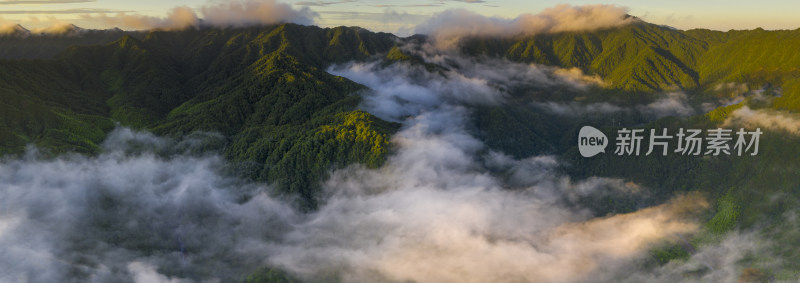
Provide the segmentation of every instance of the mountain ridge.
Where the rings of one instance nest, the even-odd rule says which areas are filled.
[[[0,88],[7,110],[0,115],[6,122],[1,130],[4,153],[20,153],[28,143],[54,149],[55,153],[67,151],[96,152],[104,134],[111,130],[115,122],[169,136],[178,136],[197,131],[223,132],[229,144],[224,155],[232,159],[255,164],[245,174],[259,180],[277,181],[286,192],[301,192],[307,200],[306,207],[314,208],[315,183],[332,165],[336,168],[357,162],[377,167],[388,151],[387,138],[398,126],[356,110],[364,86],[326,72],[331,64],[387,58],[391,62],[424,63],[429,72],[442,68],[405,54],[399,46],[407,44],[423,44],[430,39],[424,36],[401,38],[385,33],[376,33],[357,27],[324,28],[291,24],[278,24],[269,26],[228,29],[207,28],[139,33],[122,32],[110,43],[68,47],[53,58],[27,61],[5,59],[0,69],[6,79]],[[597,90],[604,95],[651,93],[680,88],[701,96],[719,96],[712,89],[720,83],[748,81],[750,89],[771,85],[782,90],[782,96],[775,99],[775,108],[800,110],[800,81],[793,79],[800,56],[777,57],[766,48],[779,40],[800,38],[800,31],[743,31],[719,32],[704,30],[681,31],[641,22],[625,26],[589,32],[567,32],[517,37],[476,37],[463,39],[459,48],[462,53],[472,57],[488,56],[519,62],[580,69],[587,74],[600,76],[609,86]],[[501,121],[541,121],[514,140],[532,139],[538,144],[512,144],[486,136],[490,144],[515,147],[510,153],[521,156],[556,149],[554,137],[546,133],[547,123],[520,110],[483,109],[478,111],[479,125],[502,125]],[[335,134],[350,139],[314,139],[341,127],[367,129],[365,137]],[[760,42],[746,56],[729,50],[743,42]],[[0,41],[0,54],[16,47],[16,41]],[[301,158],[316,166],[299,166],[287,171],[288,165]],[[760,58],[771,60],[769,69],[757,68]],[[735,60],[725,60],[724,53],[738,54]],[[25,115],[15,109],[25,109],[37,115]],[[278,176],[287,174],[293,176],[280,181]],[[346,124],[351,118],[363,122]],[[46,83],[47,78],[64,83]],[[351,152],[366,153],[359,157]],[[267,165],[283,162],[281,166]]]
[[[447,75],[448,70],[459,64],[443,65],[403,50],[404,45],[421,45],[431,40],[425,36],[400,37],[353,27],[323,28],[290,24],[234,29],[198,29],[121,34],[109,42],[66,47],[49,59],[0,59],[0,154],[22,154],[31,143],[54,156],[66,152],[97,154],[106,135],[118,125],[150,131],[164,137],[194,137],[229,160],[231,174],[274,185],[278,192],[291,196],[302,211],[315,211],[323,202],[321,183],[332,170],[354,165],[378,169],[394,150],[391,138],[401,126],[359,109],[366,86],[332,73],[328,67],[348,62],[379,62],[378,67],[415,66],[416,75]],[[740,83],[748,90],[764,88],[766,93],[780,92],[763,107],[800,111],[800,81],[796,72],[800,58],[790,51],[800,46],[800,30],[715,32],[706,30],[681,31],[645,23],[589,32],[570,32],[519,37],[466,38],[458,50],[476,61],[485,59],[550,66],[554,68],[578,68],[585,74],[598,76],[608,84],[577,91],[569,86],[508,90],[507,103],[468,106],[471,120],[464,126],[487,147],[476,149],[476,160],[497,151],[517,161],[543,154],[565,159],[565,169],[574,180],[596,176],[629,180],[649,189],[640,196],[615,198],[611,195],[573,200],[600,217],[626,213],[662,202],[677,194],[700,190],[715,206],[702,214],[705,230],[685,243],[690,249],[670,247],[654,251],[653,259],[661,263],[689,258],[692,247],[719,240],[719,234],[766,224],[772,233],[790,230],[768,216],[781,215],[796,203],[796,161],[800,139],[779,131],[765,133],[762,155],[751,158],[616,157],[609,152],[590,160],[579,156],[574,141],[578,126],[595,125],[608,134],[621,126],[649,128],[718,127],[736,110],[753,98],[688,117],[653,118],[637,111],[605,113],[567,113],[568,118],[531,106],[541,98],[565,103],[626,101],[633,105],[669,90],[687,92],[687,99],[698,97],[734,98],[714,88],[721,84]],[[264,280],[283,280],[290,275],[268,269]],[[0,41],[0,54],[13,53],[15,41]],[[207,141],[194,133],[219,132],[223,138]],[[513,179],[515,172],[488,172],[502,179]],[[761,258],[755,256],[747,261],[758,263]]]
[[[286,24],[237,30],[199,30],[180,32],[152,32],[140,38],[125,34],[114,42],[102,45],[71,47],[52,59],[28,62],[9,59],[0,69],[8,75],[1,93],[9,109],[34,107],[36,115],[20,117],[9,110],[0,115],[4,121],[21,120],[17,123],[5,123],[4,148],[5,153],[19,152],[30,142],[57,151],[96,152],[99,144],[115,122],[136,128],[148,128],[162,135],[177,136],[198,131],[222,132],[231,144],[225,155],[239,161],[255,163],[246,174],[253,178],[275,182],[286,191],[304,195],[301,206],[314,208],[316,181],[330,169],[359,161],[369,166],[377,166],[386,154],[388,135],[396,126],[378,121],[371,115],[355,111],[360,98],[351,94],[363,86],[326,73],[320,62],[339,62],[362,58],[386,51],[393,38],[383,34],[365,34],[363,30],[346,28],[326,29]],[[310,159],[317,166],[300,166],[291,162],[281,166],[264,166],[269,155],[282,158],[287,154],[295,157],[286,160]],[[78,72],[73,78],[61,84],[36,82],[27,79],[57,78]],[[353,130],[367,136],[353,136],[336,133]],[[38,121],[49,121],[34,129],[24,125]],[[258,154],[244,154],[254,150],[254,145],[260,145]],[[67,94],[79,95],[71,99],[61,100]],[[81,128],[92,129],[91,134],[82,134]],[[276,136],[281,136],[280,143],[270,142]],[[370,37],[369,44],[362,41],[361,36]],[[63,66],[63,70],[53,70],[51,66]],[[342,138],[323,138],[332,135]]]

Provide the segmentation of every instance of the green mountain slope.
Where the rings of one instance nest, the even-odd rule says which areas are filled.
[[[144,36],[146,32],[128,31],[123,31],[118,29],[104,30],[84,30],[73,26],[73,29],[61,34],[32,34],[20,26],[20,32],[10,34],[0,35],[0,59],[49,59],[63,52],[68,48],[72,46],[88,46],[108,43],[118,39],[124,35],[133,36],[139,38]]]
[[[758,29],[751,31],[741,31],[729,32],[728,39],[712,45],[699,62],[698,71],[704,83],[712,86],[722,82],[738,82],[748,84],[752,90],[767,86],[777,87],[782,90],[783,95],[774,101],[774,106],[779,109],[800,110],[800,68],[800,55],[795,51],[800,44],[800,30],[765,31]]]
[[[22,152],[26,144],[33,143],[43,148],[60,152],[71,150],[87,153],[96,151],[98,143],[104,139],[106,132],[113,128],[113,122],[105,117],[108,110],[104,103],[105,95],[99,82],[84,79],[93,76],[87,70],[61,61],[3,61],[0,65],[0,121],[0,152],[5,153]]]
[[[331,63],[362,59],[389,51],[396,39],[388,34],[372,33],[362,29],[341,27],[332,29],[285,24],[256,28],[220,30],[214,29],[190,30],[182,32],[152,32],[140,39],[126,35],[108,44],[70,48],[53,59],[42,61],[8,61],[0,66],[0,93],[3,97],[1,144],[5,153],[21,152],[26,143],[34,143],[57,152],[68,151],[95,152],[99,143],[116,122],[132,127],[149,129],[163,135],[180,136],[197,131],[223,132],[230,144],[225,153],[229,158],[247,165],[241,174],[260,180],[274,182],[284,191],[300,194],[300,207],[314,208],[318,180],[329,170],[357,162],[373,167],[380,165],[388,150],[388,135],[396,130],[397,125],[381,121],[368,113],[354,111],[361,98],[353,94],[364,87],[323,71]]]
[[[394,48],[400,41],[421,42],[425,37],[413,37],[403,40],[388,34],[370,32],[364,29],[340,27],[329,29],[287,24],[264,27],[232,29],[191,29],[179,32],[156,31],[145,34],[103,33],[103,36],[118,36],[113,42],[98,45],[70,47],[52,59],[28,61],[6,60],[0,66],[0,94],[3,98],[1,151],[5,153],[18,153],[30,142],[55,151],[94,152],[105,133],[117,122],[127,126],[149,129],[163,135],[181,136],[196,131],[222,132],[230,142],[225,153],[229,158],[250,164],[244,174],[258,179],[277,182],[284,190],[304,194],[308,207],[313,207],[313,185],[328,169],[355,162],[376,166],[388,150],[386,138],[398,126],[381,121],[367,113],[353,111],[360,100],[355,94],[362,86],[327,73],[324,69],[331,64],[383,56],[396,61],[417,60]],[[590,32],[571,32],[512,38],[467,38],[461,44],[462,52],[476,56],[496,56],[515,61],[582,69],[586,73],[600,75],[610,86],[610,92],[647,93],[678,87],[700,93],[711,92],[716,85],[728,82],[746,82],[755,88],[765,85],[775,86],[783,95],[774,101],[775,108],[796,109],[800,106],[800,82],[797,78],[798,55],[792,52],[800,31],[742,31],[720,32],[705,30],[681,31],[641,22],[617,28]],[[520,157],[564,148],[560,136],[549,134],[554,128],[565,127],[527,109],[501,108],[476,109],[475,121],[479,134],[490,145]],[[0,43],[0,51],[16,50],[23,40],[35,42],[56,37],[8,38]],[[61,45],[72,43],[91,44],[101,38],[93,34],[78,38],[60,37]],[[332,128],[366,132],[333,139]],[[344,123],[357,116],[359,123]],[[435,71],[435,63],[425,67]]]
[[[461,49],[468,54],[504,57],[513,61],[534,63],[564,67],[577,67],[590,74],[598,74],[614,89],[633,92],[650,92],[674,88],[710,90],[721,83],[734,82],[748,83],[754,90],[767,85],[783,88],[787,96],[775,102],[778,107],[795,110],[800,109],[795,78],[799,76],[800,56],[794,51],[799,44],[800,30],[767,31],[760,29],[748,31],[733,31],[725,32],[706,30],[695,30],[683,31],[646,23],[641,22],[617,28],[592,32],[570,32],[511,38],[466,38],[461,43]]]
[[[603,101],[617,97],[632,97],[679,88],[693,96],[728,96],[727,91],[720,91],[720,86],[732,83],[744,86],[745,90],[764,90],[763,97],[719,108],[707,114],[684,119],[671,117],[652,121],[643,121],[627,115],[607,114],[617,119],[615,123],[592,116],[524,118],[537,110],[520,103],[505,106],[504,112],[513,118],[497,116],[482,122],[494,129],[502,129],[492,135],[512,138],[528,129],[503,130],[500,125],[508,125],[510,120],[525,120],[527,125],[536,125],[541,121],[562,119],[558,123],[565,132],[563,141],[554,136],[547,139],[566,161],[565,169],[575,178],[602,176],[630,180],[648,187],[647,197],[634,201],[623,199],[609,199],[607,204],[589,204],[600,213],[625,213],[661,202],[677,194],[700,191],[713,205],[707,213],[703,232],[686,241],[685,245],[698,247],[721,240],[726,233],[737,231],[757,231],[777,244],[762,254],[753,254],[741,264],[756,267],[779,280],[796,280],[798,267],[795,221],[785,217],[793,214],[800,202],[798,171],[800,164],[797,159],[800,142],[796,134],[786,131],[766,129],[761,139],[760,153],[756,156],[711,158],[705,157],[661,156],[619,157],[608,153],[591,158],[580,157],[573,139],[582,125],[605,125],[602,132],[613,133],[622,127],[652,129],[668,128],[674,134],[678,128],[706,129],[720,127],[731,112],[747,104],[752,108],[800,111],[800,63],[796,50],[799,46],[800,30],[768,31],[760,30],[723,32],[704,30],[681,31],[643,23],[609,30],[587,33],[565,33],[506,39],[471,38],[462,42],[461,49],[470,54],[500,57],[519,62],[531,62],[561,67],[579,67],[586,73],[600,75],[610,86],[610,92],[598,91],[592,94]],[[689,252],[676,244],[677,253],[657,249],[653,251],[654,260],[661,263],[689,258]],[[486,143],[490,146],[510,154],[521,153],[535,145],[518,146],[524,142]],[[768,254],[783,260],[771,270],[759,267],[773,259]],[[641,145],[647,150],[647,140]]]
[[[331,29],[287,24],[253,28],[223,29],[193,29],[177,32],[156,31],[143,34],[107,34],[94,38],[0,38],[0,58],[47,57],[51,59],[0,59],[0,154],[20,154],[29,143],[55,154],[71,151],[92,154],[116,123],[178,138],[196,132],[217,132],[225,135],[224,153],[239,175],[276,184],[280,191],[297,195],[299,207],[313,211],[319,204],[319,183],[330,170],[356,163],[373,168],[380,166],[392,148],[388,138],[400,125],[381,120],[367,112],[356,110],[364,86],[325,71],[330,64],[384,57],[388,63],[423,64],[428,72],[441,72],[445,68],[404,52],[396,45],[426,40],[420,36],[404,39],[359,28],[340,27]],[[573,139],[581,125],[593,124],[610,134],[620,127],[667,128],[710,128],[719,126],[740,103],[687,119],[665,118],[654,121],[639,114],[619,114],[612,118],[587,115],[564,118],[530,106],[537,98],[548,97],[555,101],[578,102],[578,93],[550,88],[525,90],[508,96],[508,104],[471,107],[471,130],[490,148],[521,159],[543,153],[557,155],[566,161],[564,170],[577,179],[593,176],[623,178],[651,188],[642,200],[615,199],[589,204],[598,215],[629,212],[662,202],[681,192],[700,191],[715,205],[707,214],[705,234],[689,240],[695,246],[735,229],[762,228],[790,246],[798,240],[792,229],[779,219],[800,203],[798,153],[800,137],[775,130],[763,135],[760,156],[744,158],[618,157],[608,153],[588,160],[579,156]],[[499,57],[513,61],[581,69],[586,73],[601,76],[610,86],[591,95],[579,94],[585,101],[623,100],[631,104],[653,93],[679,88],[697,96],[715,96],[718,85],[734,82],[781,95],[761,107],[800,111],[800,54],[800,31],[680,31],[643,22],[617,28],[590,32],[572,32],[511,38],[466,38],[460,48],[467,55]],[[687,252],[670,252],[669,248],[655,252],[660,263],[687,256]],[[798,269],[794,248],[774,251],[787,260],[786,266]],[[54,41],[52,48],[25,51],[28,45],[46,45]],[[284,278],[281,272],[265,271],[263,278]],[[761,258],[748,259],[757,264]]]
[[[589,73],[600,75],[615,88],[627,91],[653,91],[676,86],[684,88],[696,88],[699,83],[699,77],[695,67],[697,61],[707,48],[706,42],[687,35],[680,31],[645,23],[636,23],[618,28],[593,32],[572,32],[536,35],[527,37],[498,40],[485,38],[466,39],[462,44],[462,48],[467,54],[501,56],[513,61],[534,63],[564,67],[577,67]]]

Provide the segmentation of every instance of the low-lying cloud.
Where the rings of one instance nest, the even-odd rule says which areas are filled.
[[[470,60],[450,54],[422,54],[440,65],[434,71],[409,63],[352,63],[332,67],[329,71],[368,86],[362,108],[382,118],[402,123],[402,127],[391,139],[395,149],[384,165],[374,170],[357,165],[334,171],[324,183],[320,210],[305,214],[270,194],[271,188],[225,175],[227,162],[213,153],[199,154],[186,148],[198,142],[169,140],[126,129],[116,129],[107,139],[100,154],[92,157],[69,155],[47,160],[30,157],[0,161],[0,247],[0,281],[132,281],[205,282],[238,280],[263,266],[278,267],[306,280],[340,279],[344,282],[495,282],[500,281],[583,282],[601,278],[617,279],[631,270],[653,245],[676,240],[701,228],[692,214],[709,206],[699,195],[678,196],[666,203],[623,214],[601,215],[579,205],[577,199],[618,193],[642,195],[644,188],[624,180],[594,177],[576,180],[560,172],[560,159],[549,155],[516,159],[488,148],[470,130],[472,105],[501,105],[513,89],[535,85],[541,88],[571,88],[584,83],[567,80],[553,69],[496,60]],[[220,139],[218,135],[204,134],[204,139]]]
[[[346,77],[356,82],[369,86],[371,90],[364,93],[362,107],[369,112],[385,120],[398,121],[408,116],[413,116],[440,105],[500,105],[514,92],[529,87],[540,89],[545,88],[565,88],[584,92],[591,87],[601,87],[605,85],[600,77],[586,75],[579,69],[564,69],[533,64],[514,63],[504,59],[485,58],[475,59],[448,52],[441,52],[425,44],[424,46],[404,46],[404,52],[418,56],[427,64],[415,64],[399,63],[384,67],[385,61],[378,61],[331,66],[328,71],[333,74]],[[435,65],[435,69],[428,69]]]
[[[688,96],[682,92],[670,92],[653,102],[643,106],[637,106],[637,109],[641,112],[649,115],[655,118],[659,118],[669,116],[674,116],[683,117],[695,114],[695,109],[688,104]]]
[[[535,107],[542,109],[554,114],[564,116],[598,115],[597,114],[603,115],[626,111],[626,109],[620,106],[607,102],[585,103],[571,101],[573,102],[560,102],[549,101],[545,102],[538,102],[534,103]]]
[[[554,7],[545,9],[537,14],[523,14],[513,19],[493,17],[488,17],[466,10],[449,10],[436,14],[430,19],[417,27],[417,33],[428,34],[435,38],[437,46],[444,48],[454,48],[462,37],[493,37],[528,36],[537,34],[576,31],[588,31],[622,26],[633,22],[634,18],[628,16],[626,8],[610,5],[594,5],[574,6],[563,4]]]
[[[730,114],[722,126],[741,125],[754,128],[761,127],[768,129],[783,131],[794,134],[800,134],[800,117],[795,114],[773,110],[761,109],[754,110],[747,106],[743,106]]]
[[[380,169],[366,169],[355,166],[335,172],[324,185],[328,196],[319,211],[306,215],[269,195],[270,188],[223,175],[226,163],[217,155],[153,154],[179,148],[180,143],[125,129],[115,130],[103,145],[105,152],[95,157],[71,155],[44,161],[31,154],[25,158],[0,162],[0,200],[4,212],[0,218],[0,281],[62,282],[67,281],[201,282],[235,280],[266,265],[278,266],[302,278],[313,279],[333,275],[347,282],[413,280],[419,282],[477,282],[513,280],[555,282],[580,281],[597,272],[624,267],[654,243],[676,239],[676,235],[694,232],[698,227],[687,212],[705,208],[704,199],[690,196],[628,214],[594,218],[588,212],[563,206],[554,195],[586,192],[618,184],[613,180],[592,179],[575,183],[555,181],[557,161],[550,156],[518,161],[498,155],[489,167],[513,167],[520,174],[550,172],[539,179],[523,178],[511,184],[516,190],[505,189],[504,181],[486,172],[476,155],[483,145],[457,125],[465,119],[463,107],[416,115],[393,140],[401,149]]]
[[[18,160],[4,160],[0,165],[0,200],[3,212],[0,223],[0,282],[124,282],[132,280],[185,279],[190,281],[235,280],[264,265],[264,255],[269,254],[268,243],[278,240],[296,216],[292,208],[268,196],[269,188],[226,177],[219,173],[226,164],[218,155],[160,157],[150,151],[172,142],[148,135],[120,129],[111,134],[104,153],[96,157],[66,156],[52,160],[41,160],[34,157]],[[124,145],[143,144],[154,146],[148,151],[133,153]]]
[[[736,231],[727,235],[716,243],[710,243],[701,247],[686,260],[678,260],[670,262],[658,268],[644,272],[634,272],[627,274],[625,282],[773,282],[774,278],[770,279],[768,275],[763,274],[759,269],[771,270],[779,265],[779,260],[767,258],[762,259],[757,265],[750,267],[743,267],[741,262],[751,261],[754,256],[763,255],[769,252],[772,243],[765,240],[755,232],[740,232]],[[749,269],[752,274],[747,274]]]
[[[574,68],[565,69],[559,68],[554,71],[554,74],[558,76],[564,80],[570,82],[574,85],[582,86],[597,85],[595,86],[605,87],[609,85],[598,75],[586,75],[581,69],[573,67]]]
[[[577,101],[561,102],[552,101],[536,102],[532,105],[536,107],[557,115],[575,117],[589,115],[606,115],[616,113],[637,113],[652,120],[669,116],[680,117],[685,117],[697,114],[697,110],[690,103],[686,94],[682,92],[669,92],[661,94],[651,102],[635,105],[629,105],[625,106],[608,102],[581,102]]]
[[[574,181],[558,173],[559,161],[549,155],[520,160],[495,152],[484,158],[478,156],[486,147],[467,130],[471,103],[492,103],[491,98],[502,98],[502,89],[526,82],[557,85],[559,81],[540,70],[521,80],[504,81],[492,79],[492,73],[475,80],[470,73],[476,70],[462,63],[448,71],[428,73],[406,64],[352,64],[335,67],[330,71],[366,85],[373,90],[362,107],[378,116],[401,121],[404,126],[391,140],[398,148],[382,168],[374,170],[356,166],[336,171],[323,186],[328,196],[325,205],[285,237],[286,241],[270,259],[271,263],[309,279],[336,270],[344,282],[378,281],[401,282],[493,282],[502,281],[575,282],[588,280],[592,274],[625,267],[632,259],[639,258],[654,243],[678,239],[676,235],[694,232],[699,228],[689,215],[708,205],[698,196],[679,197],[670,203],[626,214],[595,218],[590,211],[566,206],[564,201],[576,196],[586,196],[603,189],[616,188],[632,193],[639,187],[616,179],[593,178],[583,181]],[[490,173],[490,169],[508,172],[508,178],[500,178]],[[414,106],[396,105],[398,100]],[[388,103],[394,107],[384,107],[380,103]]]
[[[696,199],[679,199],[669,204],[646,209],[633,213],[582,221],[572,212],[549,203],[539,201],[529,193],[513,193],[492,189],[466,187],[448,191],[424,187],[411,190],[394,191],[358,198],[335,198],[314,219],[288,236],[289,241],[271,261],[285,268],[311,277],[326,270],[341,270],[346,282],[359,282],[372,280],[430,282],[496,282],[500,281],[575,282],[589,280],[591,274],[607,269],[616,270],[629,264],[632,259],[639,258],[650,245],[666,240],[677,240],[677,234],[694,232],[698,227],[695,223],[682,217],[680,213],[702,208],[704,203]]]

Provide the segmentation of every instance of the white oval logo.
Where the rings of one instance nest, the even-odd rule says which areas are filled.
[[[589,126],[585,126],[580,129],[578,140],[578,146],[580,153],[583,157],[592,157],[602,152],[604,153],[606,147],[608,143],[608,138],[599,130],[593,127]]]

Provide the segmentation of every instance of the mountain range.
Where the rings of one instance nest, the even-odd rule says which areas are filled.
[[[355,62],[386,68],[401,64],[423,73],[451,76],[450,70],[467,67],[465,62],[435,59],[427,54],[432,38],[424,35],[401,37],[354,27],[323,28],[290,23],[246,28],[194,28],[178,31],[98,31],[73,28],[66,34],[33,34],[21,27],[0,37],[0,148],[0,154],[22,157],[33,145],[47,157],[76,153],[92,156],[100,154],[107,135],[120,125],[170,138],[195,137],[199,154],[218,150],[232,165],[231,173],[249,180],[273,184],[302,211],[314,213],[326,200],[321,184],[333,171],[355,165],[373,169],[382,167],[398,146],[392,137],[404,128],[402,119],[391,119],[365,110],[363,94],[371,88],[335,73],[342,66]],[[766,126],[759,155],[751,158],[723,157],[620,157],[609,153],[589,160],[578,155],[575,139],[579,127],[590,123],[608,133],[624,127],[662,129],[721,127],[733,119],[732,113],[744,108],[791,117],[800,107],[800,30],[679,30],[639,21],[619,27],[597,30],[510,36],[481,36],[461,38],[456,50],[437,50],[479,62],[503,62],[563,72],[579,73],[582,79],[599,81],[575,88],[568,85],[549,87],[530,86],[506,90],[505,103],[468,103],[468,130],[487,146],[481,153],[500,152],[522,159],[538,155],[555,155],[567,162],[562,169],[574,178],[602,177],[627,179],[652,189],[644,196],[609,195],[575,200],[599,217],[634,211],[665,202],[677,194],[700,191],[713,205],[702,213],[704,232],[682,243],[651,249],[649,262],[657,266],[688,258],[693,254],[681,245],[698,246],[720,240],[721,235],[739,229],[760,229],[784,246],[798,246],[792,225],[776,220],[797,206],[799,139],[791,128],[780,129],[778,122]],[[655,110],[596,112],[586,110],[586,106],[650,109],[665,97],[676,97],[690,106],[686,114],[652,116]],[[769,278],[791,278],[800,272],[796,249],[770,249],[784,260],[779,267],[758,269]],[[291,275],[272,269],[253,275],[250,280],[290,280]],[[746,260],[755,266],[768,255],[754,255]],[[513,173],[495,172],[500,178],[513,179]],[[567,105],[561,113],[544,106]]]

